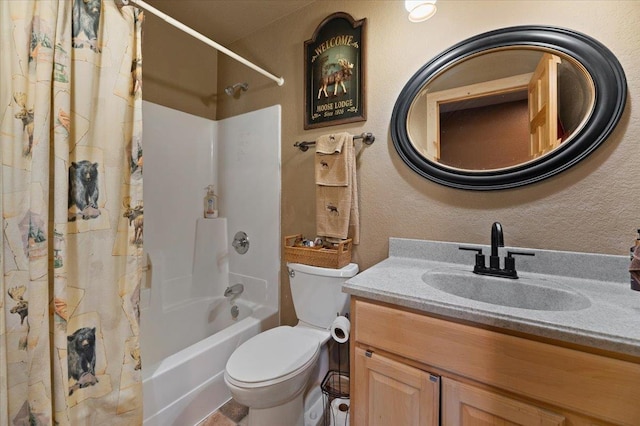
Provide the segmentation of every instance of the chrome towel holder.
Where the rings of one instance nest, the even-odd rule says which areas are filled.
[[[363,134],[353,136],[354,140],[357,139],[363,139],[363,142],[367,145],[372,145],[375,140],[375,136],[371,133],[361,133]],[[295,142],[293,146],[299,148],[301,151],[306,152],[310,146],[316,145],[316,141],[299,141]]]

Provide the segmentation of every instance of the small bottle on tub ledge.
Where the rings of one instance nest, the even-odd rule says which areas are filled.
[[[204,198],[204,218],[217,218],[218,216],[217,196],[214,191],[214,185],[209,185],[205,188],[207,192]]]

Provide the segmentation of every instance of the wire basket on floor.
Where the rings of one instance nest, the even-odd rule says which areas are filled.
[[[324,413],[324,426],[349,426],[349,410],[350,408],[349,393],[350,382],[348,373],[333,370],[329,370],[322,381],[321,388],[323,393]]]
[[[330,370],[326,374],[321,386],[323,393],[332,398],[349,398],[349,390],[350,382],[348,373],[346,373],[334,370]]]

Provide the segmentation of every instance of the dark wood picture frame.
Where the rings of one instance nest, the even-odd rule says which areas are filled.
[[[310,129],[360,121],[366,121],[365,94],[365,76],[364,63],[366,18],[356,21],[348,13],[338,12],[327,17],[316,29],[311,39],[306,41],[304,45],[305,110],[304,129]]]

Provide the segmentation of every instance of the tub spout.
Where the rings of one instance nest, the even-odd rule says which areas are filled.
[[[242,283],[238,283],[231,286],[228,286],[225,290],[224,295],[225,297],[234,298],[238,296],[244,291],[244,287]]]

